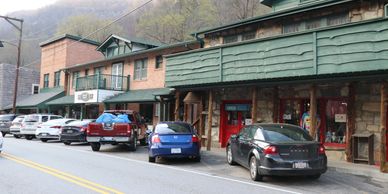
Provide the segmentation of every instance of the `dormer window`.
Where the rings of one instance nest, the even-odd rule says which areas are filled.
[[[118,55],[118,47],[113,45],[112,45],[107,48],[107,52],[105,53],[107,53],[107,57],[112,57],[116,55]]]

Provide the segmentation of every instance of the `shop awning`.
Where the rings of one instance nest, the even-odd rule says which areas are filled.
[[[104,101],[106,103],[127,103],[146,102],[155,102],[157,101],[155,97],[157,96],[168,95],[173,91],[171,88],[157,88],[159,89],[154,89],[136,90],[132,90],[109,99]]]
[[[49,106],[54,105],[69,105],[74,104],[74,95],[66,95],[68,96],[64,96],[60,98],[50,101],[49,101],[45,104]]]
[[[41,93],[31,95],[19,100],[17,100],[16,104],[16,108],[22,108],[20,109],[27,108],[43,108],[46,106],[45,103],[51,100],[56,99],[63,96],[64,94],[64,90],[59,88],[56,88],[52,89],[46,89],[45,91],[41,91]],[[10,109],[12,108],[12,104],[9,105],[4,108],[5,109]]]

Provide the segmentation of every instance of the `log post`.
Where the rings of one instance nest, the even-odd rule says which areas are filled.
[[[383,172],[388,172],[388,168],[386,160],[386,144],[386,137],[387,133],[386,124],[386,115],[387,111],[386,102],[386,84],[387,83],[383,82],[380,89],[381,93],[380,120],[380,133],[381,137],[380,150],[380,171]]]
[[[212,133],[212,124],[213,108],[213,93],[211,89],[209,92],[209,93],[208,116],[208,123],[207,140],[207,150],[209,151],[211,150],[211,146],[212,138],[211,139]]]
[[[347,108],[347,115],[348,121],[347,119],[347,124],[346,141],[345,139],[346,145],[345,151],[346,155],[346,159],[348,162],[352,162],[353,158],[352,147],[352,135],[354,134],[355,130],[355,126],[356,126],[355,122],[356,116],[355,97],[355,90],[354,83],[352,83],[347,87],[349,88],[349,92],[348,96],[349,98]]]
[[[178,121],[179,119],[179,113],[180,97],[180,92],[178,91],[176,91],[175,98],[175,109],[174,113],[175,119],[173,120]]]
[[[273,98],[273,121],[274,123],[278,123],[279,121],[279,96],[278,87],[276,86],[274,87]]]
[[[309,112],[311,122],[310,129],[310,135],[314,138],[312,139],[316,139],[317,117],[316,118],[317,112],[317,108],[316,91],[316,86],[314,85],[313,84],[310,88],[310,114]]]
[[[252,124],[257,122],[257,89],[255,86],[252,90],[252,114],[251,116],[252,120]]]

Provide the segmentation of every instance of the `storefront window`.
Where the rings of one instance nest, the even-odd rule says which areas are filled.
[[[300,112],[301,108],[301,104],[300,100],[284,100],[284,111],[282,115],[283,122],[286,123],[290,124],[299,125],[301,117],[301,113]]]
[[[324,130],[324,142],[327,143],[332,143],[345,144],[347,123],[347,104],[345,101],[337,100],[328,100],[326,104],[325,117],[326,115],[326,126]]]

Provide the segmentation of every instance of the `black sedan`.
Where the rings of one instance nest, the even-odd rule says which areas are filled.
[[[87,127],[90,122],[94,122],[94,120],[77,120],[63,126],[60,135],[60,141],[62,141],[65,145],[69,145],[73,142],[87,142],[86,139],[86,133]]]
[[[226,151],[227,157],[227,161],[230,165],[239,164],[249,169],[251,178],[256,181],[261,181],[264,176],[308,176],[314,179],[318,179],[320,175],[326,172],[327,168],[327,159],[323,145],[317,142],[303,129],[297,126],[286,124],[257,124],[244,126],[238,135],[232,135],[228,142]]]

